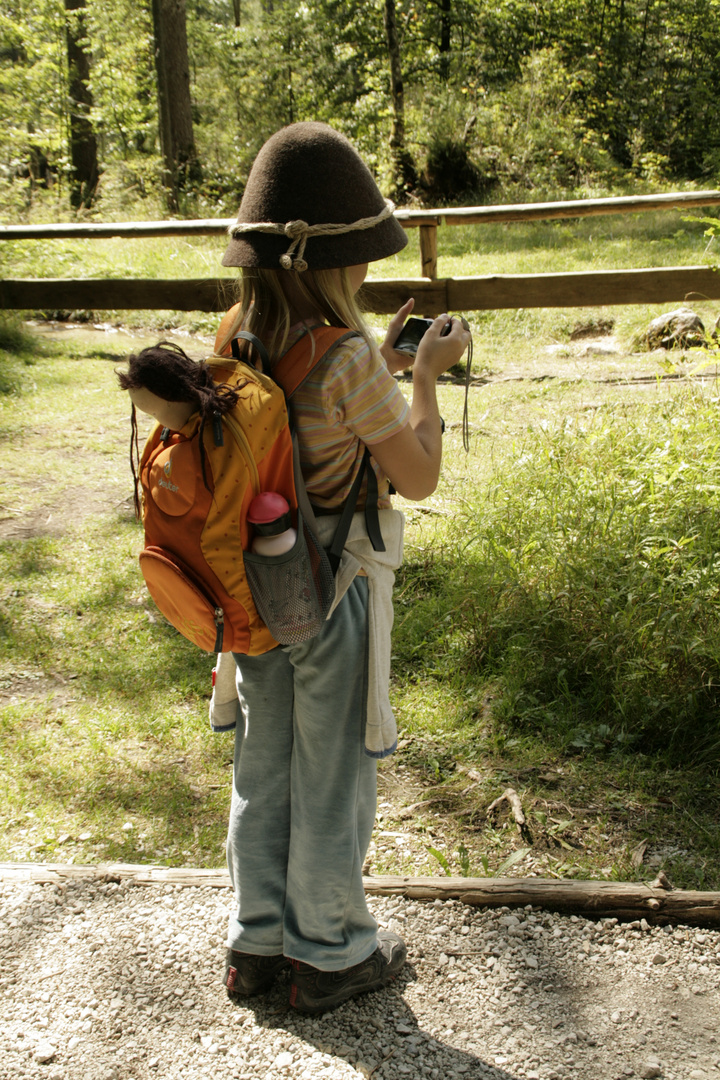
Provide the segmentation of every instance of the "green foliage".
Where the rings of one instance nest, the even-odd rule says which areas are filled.
[[[101,156],[106,161],[120,160],[125,162],[134,157],[154,153],[157,126],[153,58],[153,34],[150,13],[146,5],[129,0],[86,0],[87,45],[92,49],[92,67],[90,87],[94,103],[91,116],[94,128],[100,142]]]
[[[62,0],[9,0],[0,16],[0,94],[3,137],[2,166],[6,182],[18,173],[27,175],[30,189],[37,185],[46,186],[53,183],[58,171],[67,167],[66,148],[67,108],[66,89],[65,15]]]
[[[432,846],[428,846],[427,849],[428,853],[438,862],[446,876],[451,876],[451,872],[450,865],[447,858],[442,851]]]
[[[713,89],[720,79],[720,24],[717,0],[577,4],[568,0],[540,7],[531,0],[458,0],[447,6],[424,0],[401,0],[397,6],[404,93],[406,148],[422,181],[409,197],[441,203],[507,198],[530,191],[558,193],[611,183],[620,169],[645,185],[714,178],[720,163],[720,122]],[[232,5],[216,0],[186,0],[194,129],[204,179],[183,191],[181,211],[195,217],[234,213],[251,163],[261,144],[277,127],[296,120],[317,119],[333,123],[353,140],[388,191],[392,186],[389,138],[393,118],[382,0],[310,0],[306,2],[243,0],[239,27],[234,24]],[[67,217],[68,125],[66,15],[62,0],[11,0],[0,16],[0,113],[6,134],[0,154],[0,204],[6,219]],[[86,0],[84,47],[91,60],[92,121],[98,141],[102,173],[97,217],[159,214],[160,160],[151,14],[148,0]]]
[[[37,353],[37,342],[19,320],[11,314],[0,312],[0,396],[18,393],[22,388],[26,367],[34,363]]]
[[[547,49],[533,53],[522,61],[518,79],[503,95],[488,103],[478,103],[477,120],[472,136],[480,162],[490,160],[505,190],[520,189],[521,193],[535,190],[560,192],[579,188],[591,178],[596,182],[611,182],[617,169],[598,136],[590,129],[582,112],[579,92],[583,83],[583,70],[569,71],[563,64],[558,50]]]
[[[715,110],[710,89],[718,77],[717,0],[696,0],[680,4],[665,0],[651,4],[630,2],[616,5],[587,4],[582,10],[568,0],[551,6],[545,32],[552,38],[558,33],[564,58],[582,61],[587,70],[583,96],[590,126],[605,137],[612,155],[624,166],[629,166],[639,173],[655,162],[666,163],[668,174],[695,178],[716,172],[720,134],[713,116]]]
[[[474,635],[475,654],[512,672],[512,713],[550,725],[559,718],[575,729],[575,743],[594,745],[642,740],[645,745],[712,750],[718,747],[717,711],[720,656],[715,644],[718,632],[717,499],[720,477],[716,472],[718,438],[715,429],[716,403],[690,395],[677,399],[659,415],[640,410],[629,425],[625,416],[596,416],[585,425],[537,435],[517,456],[512,490],[494,488],[491,498],[501,519],[477,536],[475,557],[493,552],[493,578],[482,583],[493,599],[494,615]]]
[[[676,761],[689,753],[716,764],[720,738],[717,716],[720,703],[720,524],[720,437],[717,430],[718,399],[697,389],[677,393],[664,405],[603,408],[556,424],[546,421],[531,429],[509,458],[499,465],[486,491],[477,489],[452,519],[442,556],[428,568],[408,566],[400,600],[395,650],[400,664],[429,676],[462,679],[461,671],[501,680],[503,691],[495,715],[514,728],[537,729],[577,750],[595,753],[630,747],[664,752]]]

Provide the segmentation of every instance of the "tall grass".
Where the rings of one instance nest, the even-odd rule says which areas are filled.
[[[395,650],[406,664],[423,655],[435,670],[462,672],[470,679],[497,677],[503,687],[497,715],[518,728],[541,729],[565,744],[583,748],[628,744],[647,750],[665,750],[675,761],[690,753],[715,762],[720,751],[720,459],[717,421],[718,397],[697,387],[677,393],[663,403],[609,404],[581,417],[535,427],[497,468],[488,487],[476,488],[451,520],[445,555],[428,574],[428,566],[410,569],[405,595],[415,593],[416,611],[403,621]]]

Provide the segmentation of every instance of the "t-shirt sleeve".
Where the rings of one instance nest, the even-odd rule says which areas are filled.
[[[325,385],[327,406],[334,414],[337,422],[346,427],[366,445],[382,442],[401,431],[409,423],[410,408],[397,382],[388,370],[379,354],[375,353],[363,339],[353,338],[343,344],[333,357],[329,377]]]

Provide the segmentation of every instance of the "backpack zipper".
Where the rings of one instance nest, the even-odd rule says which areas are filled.
[[[216,640],[213,650],[216,654],[222,652],[224,632],[224,610],[220,607],[216,607],[214,610],[214,618],[216,630]]]

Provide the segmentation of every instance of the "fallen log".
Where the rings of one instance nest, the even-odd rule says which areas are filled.
[[[673,889],[659,879],[651,883],[596,880],[564,880],[541,878],[405,878],[379,876],[366,879],[366,892],[375,895],[398,896],[418,900],[455,899],[471,906],[512,908],[530,906],[565,914],[573,914],[588,918],[614,917],[621,921],[633,921],[643,918],[650,924],[659,925],[680,923],[708,928],[720,928],[720,893]]]
[[[624,922],[643,918],[651,925],[682,924],[720,929],[720,893],[673,889],[662,874],[653,883],[594,880],[585,881],[538,878],[481,878],[368,876],[363,879],[367,895],[396,896],[414,900],[429,901],[454,899],[471,906],[516,908],[530,906],[565,914],[574,914],[588,918],[614,917]],[[179,868],[118,863],[83,866],[59,864],[0,863],[0,883],[26,882],[63,884],[79,880],[127,882],[138,885],[174,884],[184,886],[230,888],[227,870]]]

